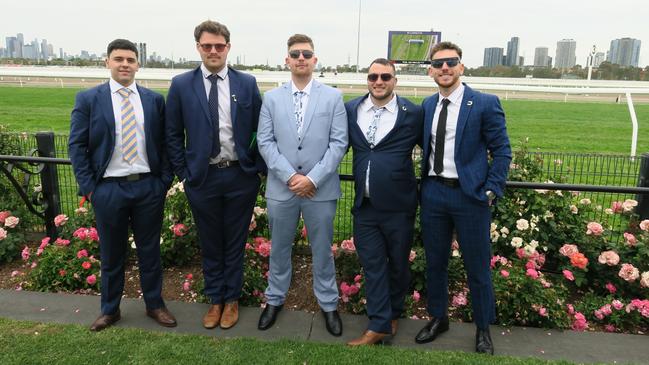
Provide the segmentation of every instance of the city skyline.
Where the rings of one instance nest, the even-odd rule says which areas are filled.
[[[24,33],[25,40],[44,39],[56,46],[54,53],[61,47],[69,54],[79,54],[82,49],[101,56],[107,43],[116,38],[123,38],[146,43],[151,54],[153,50],[164,58],[198,60],[193,38],[193,28],[208,17],[228,26],[232,34],[232,49],[229,56],[231,63],[238,57],[247,64],[268,64],[272,66],[284,63],[286,38],[296,32],[308,34],[314,39],[316,54],[323,65],[331,66],[356,63],[356,46],[359,10],[359,1],[332,0],[326,3],[306,2],[302,8],[289,1],[273,1],[243,0],[235,4],[221,4],[213,10],[194,0],[187,0],[181,4],[160,6],[158,2],[147,0],[131,4],[127,8],[71,0],[62,5],[39,0],[27,0],[3,5],[3,13],[18,16],[5,16],[0,31],[0,42],[17,33]],[[461,7],[449,0],[440,0],[433,6],[422,6],[421,2],[405,0],[398,5],[383,0],[361,2],[360,66],[365,67],[373,58],[387,56],[388,30],[442,31],[442,40],[454,41],[464,49],[463,61],[469,68],[482,66],[485,48],[505,46],[512,37],[519,37],[518,55],[525,58],[524,64],[532,64],[536,47],[547,47],[549,56],[555,55],[557,42],[562,39],[574,39],[576,43],[576,63],[583,66],[593,45],[601,52],[607,52],[613,39],[628,38],[649,41],[649,28],[643,26],[645,20],[640,11],[644,5],[640,0],[619,0],[613,8],[605,1],[593,1],[587,6],[550,0],[542,6],[511,1],[488,4],[472,0],[463,2]],[[639,56],[639,68],[649,64],[649,47],[642,47]],[[64,22],[73,8],[76,16],[75,22]],[[498,23],[488,14],[497,14],[507,21]]]

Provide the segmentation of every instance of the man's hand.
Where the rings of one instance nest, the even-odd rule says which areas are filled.
[[[294,174],[288,182],[288,186],[291,191],[298,196],[304,198],[311,198],[315,195],[316,191],[315,187],[309,178],[303,175],[299,174]]]

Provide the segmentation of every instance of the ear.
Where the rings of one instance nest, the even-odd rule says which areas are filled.
[[[429,65],[428,69],[428,73],[429,77],[433,77],[434,73],[434,71],[431,65],[430,67]]]

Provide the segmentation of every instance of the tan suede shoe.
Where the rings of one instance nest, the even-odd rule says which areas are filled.
[[[225,304],[222,317],[221,316],[220,327],[223,329],[228,329],[234,326],[237,322],[239,317],[238,312],[238,301],[234,301]]]
[[[362,336],[358,338],[348,342],[347,345],[351,346],[374,345],[372,344],[382,343],[383,339],[389,334],[378,333],[370,330],[367,330]]]
[[[222,314],[223,306],[222,304],[214,304],[210,306],[208,311],[203,318],[203,326],[208,329],[212,329],[218,326],[220,322]]]

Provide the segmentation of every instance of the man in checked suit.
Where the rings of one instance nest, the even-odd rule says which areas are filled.
[[[116,39],[108,45],[106,67],[110,69],[111,79],[106,83],[77,94],[75,105],[71,115],[69,154],[75,175],[82,194],[89,198],[94,208],[100,241],[101,275],[101,314],[89,329],[98,332],[121,319],[119,307],[124,285],[124,265],[127,254],[128,228],[132,228],[137,250],[141,285],[147,314],[163,326],[176,327],[176,320],[166,308],[161,296],[162,282],[162,272],[159,246],[165,196],[173,178],[164,147],[164,100],[162,96],[136,84],[133,79],[138,69],[138,51],[134,43],[123,39]]]
[[[429,74],[439,86],[439,93],[425,99],[422,105],[424,109],[424,122],[421,203],[421,224],[427,263],[427,309],[432,318],[415,338],[417,343],[431,342],[440,334],[450,329],[447,314],[448,295],[447,270],[452,236],[455,229],[467,273],[476,332],[476,352],[493,354],[493,345],[488,326],[495,320],[495,303],[490,268],[491,249],[490,244],[491,207],[495,198],[502,197],[511,158],[511,151],[503,110],[496,96],[475,91],[459,81],[465,67],[461,64],[462,50],[451,42],[442,42],[432,47]]]
[[[355,199],[352,211],[354,215],[354,236],[356,248],[364,271],[369,324],[362,336],[349,342],[353,346],[379,343],[388,335],[396,335],[398,319],[403,313],[405,296],[410,284],[409,256],[414,234],[414,222],[417,205],[417,185],[412,160],[412,151],[415,145],[421,143],[423,116],[422,108],[395,94],[394,89],[397,82],[394,66],[387,59],[379,58],[370,63],[367,79],[369,94],[346,103],[350,144],[353,149],[353,174],[355,178]]]
[[[327,330],[334,336],[342,335],[342,324],[337,311],[338,293],[335,276],[334,258],[331,249],[336,203],[341,194],[337,168],[346,150],[347,144],[347,120],[341,93],[312,79],[312,75],[317,59],[314,54],[313,41],[307,35],[295,34],[288,39],[288,54],[285,61],[291,71],[291,81],[266,93],[260,116],[258,140],[260,151],[269,168],[266,194],[272,241],[268,286],[265,292],[267,304],[259,320],[258,329],[265,330],[272,326],[284,302],[291,280],[291,249],[300,213],[304,219],[312,251],[314,293],[324,314]]]
[[[203,318],[203,327],[210,329],[219,326],[223,329],[231,328],[238,320],[238,301],[242,293],[244,250],[250,222],[260,183],[260,174],[266,173],[265,165],[257,150],[256,135],[261,99],[255,78],[226,66],[227,55],[230,49],[230,33],[225,25],[208,20],[196,26],[194,33],[196,48],[202,59],[202,64],[196,69],[174,77],[167,98],[167,135],[169,158],[175,174],[184,182],[185,192],[190,204],[197,227],[201,247],[205,285],[205,295],[210,298],[211,306]]]

